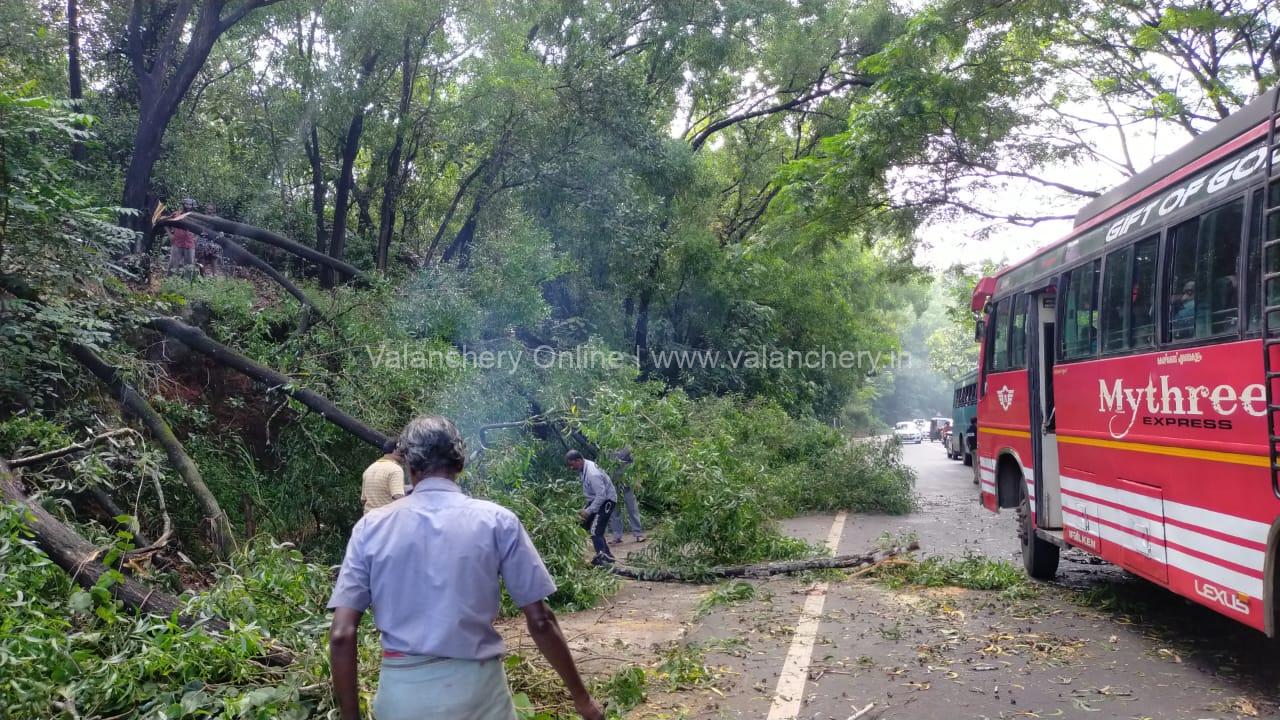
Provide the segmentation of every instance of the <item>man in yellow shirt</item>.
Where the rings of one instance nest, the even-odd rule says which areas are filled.
[[[362,488],[361,497],[364,513],[368,513],[373,510],[388,504],[404,496],[406,491],[403,448],[399,447],[395,441],[390,441],[384,449],[385,454],[369,466],[362,475]]]

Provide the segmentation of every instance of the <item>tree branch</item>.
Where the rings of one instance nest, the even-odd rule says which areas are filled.
[[[131,428],[120,428],[93,436],[79,443],[74,443],[62,448],[38,454],[15,459],[8,461],[9,467],[18,468],[47,461],[88,449],[105,440],[124,435],[131,435],[138,436],[137,431]]]
[[[828,96],[837,91],[846,87],[855,86],[871,87],[872,82],[864,78],[846,78],[825,89],[819,90],[764,108],[721,119],[711,124],[696,134],[690,142],[691,148],[695,151],[699,150],[714,133],[750,119],[790,110],[813,100]]]

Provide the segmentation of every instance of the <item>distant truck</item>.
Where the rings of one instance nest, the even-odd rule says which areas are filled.
[[[964,465],[969,466],[973,465],[973,458],[965,443],[965,432],[977,410],[977,382],[978,372],[976,368],[959,379],[954,385],[951,432],[946,441],[947,458],[955,460],[963,460]]]

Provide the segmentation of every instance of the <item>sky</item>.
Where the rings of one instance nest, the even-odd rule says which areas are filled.
[[[954,264],[976,265],[990,259],[1004,264],[1015,263],[1070,233],[1073,223],[1068,220],[1044,222],[1028,227],[976,218],[961,218],[927,223],[916,232],[921,244],[918,256],[923,264],[940,270]],[[973,199],[984,209],[1023,214],[1046,214],[1046,208],[1051,208],[1055,214],[1073,213],[1089,201],[1044,191],[1041,185],[1029,181],[1010,182],[1002,191],[989,193]],[[1139,172],[1191,140],[1190,135],[1168,123],[1151,121],[1130,127],[1126,135],[1135,166]],[[1090,188],[1104,192],[1123,182],[1127,178],[1110,165],[1100,162],[1051,166],[1040,173],[1045,177],[1077,187]],[[1120,156],[1119,138],[1113,129],[1089,139],[1107,155]]]

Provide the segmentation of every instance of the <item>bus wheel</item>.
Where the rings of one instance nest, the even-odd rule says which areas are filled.
[[[1028,574],[1033,578],[1043,580],[1052,579],[1056,574],[1059,562],[1059,547],[1036,536],[1032,522],[1032,515],[1025,485],[1019,483],[1021,490],[1017,516],[1019,525],[1018,531],[1024,566]]]

